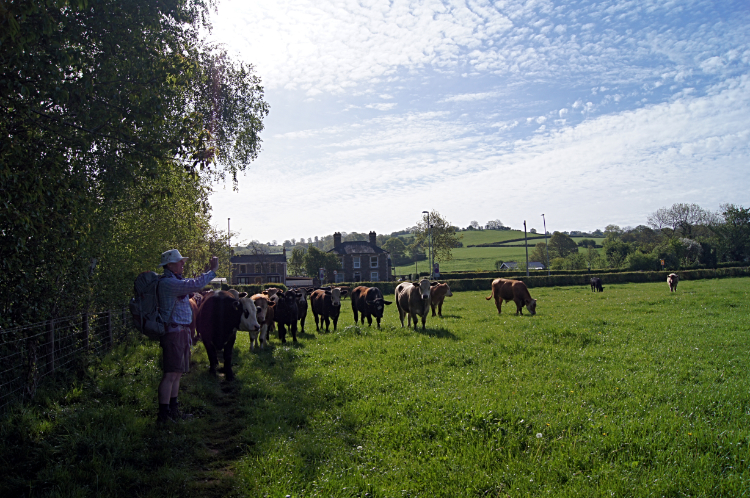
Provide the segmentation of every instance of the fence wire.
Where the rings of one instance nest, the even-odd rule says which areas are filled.
[[[94,313],[85,313],[59,318],[25,326],[0,329],[0,411],[3,411],[12,404],[32,399],[40,382],[46,377],[62,372],[70,372],[85,367],[91,357],[100,356],[125,339],[133,330],[127,308],[123,308]]]

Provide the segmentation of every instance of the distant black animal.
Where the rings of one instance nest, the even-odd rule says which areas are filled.
[[[357,286],[352,292],[351,299],[355,324],[358,324],[358,314],[361,313],[361,321],[363,326],[366,318],[370,327],[372,324],[372,318],[374,315],[379,329],[383,313],[386,305],[392,304],[391,300],[386,302],[379,288],[375,287]]]
[[[335,332],[340,312],[341,302],[341,298],[347,294],[347,291],[334,287],[329,290],[318,289],[313,292],[310,297],[310,305],[316,325],[316,330],[319,332],[325,322],[326,332],[328,332],[330,321],[333,321],[333,327]]]
[[[591,284],[590,282],[592,292],[603,292],[604,288],[603,288],[601,279],[597,277],[592,277],[591,280]]]
[[[278,336],[282,343],[286,343],[286,327],[289,327],[293,338],[293,342],[297,343],[297,323],[299,315],[298,301],[300,297],[300,293],[294,290],[288,290],[286,291],[279,291],[275,294],[276,304],[274,310],[274,320],[278,326]]]
[[[304,334],[304,327],[308,310],[308,305],[307,296],[315,290],[311,287],[300,287],[294,290],[299,294],[298,301],[298,319],[300,323],[300,332]]]

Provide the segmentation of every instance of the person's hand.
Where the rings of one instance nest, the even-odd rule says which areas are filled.
[[[214,271],[215,272],[218,268],[219,266],[218,257],[214,256],[212,256],[210,260],[209,267],[209,269]]]

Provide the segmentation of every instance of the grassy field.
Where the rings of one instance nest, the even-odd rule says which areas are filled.
[[[748,347],[750,278],[681,282],[677,293],[669,294],[666,283],[609,285],[597,295],[585,287],[531,289],[538,302],[537,316],[514,316],[512,302],[499,317],[488,292],[465,292],[446,299],[443,319],[428,319],[426,331],[401,328],[393,305],[389,307],[382,329],[353,326],[349,300],[345,300],[339,330],[317,334],[313,324],[295,346],[282,346],[275,337],[269,350],[250,354],[247,334],[240,334],[235,352],[237,381],[209,377],[203,346],[197,347],[194,367],[183,383],[182,402],[198,419],[163,430],[154,427],[155,387],[160,377],[155,344],[129,343],[73,381],[43,390],[33,404],[11,412],[0,426],[5,473],[0,482],[1,496],[169,496],[324,497],[653,496],[740,497],[750,494],[750,351]]]
[[[440,272],[463,271],[495,271],[495,261],[508,261],[525,262],[526,252],[521,242],[515,242],[506,247],[467,247],[471,245],[498,242],[514,239],[523,238],[523,231],[511,231],[484,230],[480,231],[461,231],[463,247],[452,250],[453,260],[440,263]],[[416,273],[414,264],[399,266],[395,269],[396,275]],[[417,265],[418,272],[425,272],[429,270],[427,261],[420,261]],[[533,239],[529,241],[529,254],[533,253],[533,246],[543,240]],[[572,237],[576,242],[591,237]],[[595,239],[599,245],[603,239]],[[539,234],[527,234],[533,236]]]

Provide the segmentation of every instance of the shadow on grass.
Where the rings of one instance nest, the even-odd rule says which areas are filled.
[[[314,474],[321,459],[304,458],[306,454],[326,452],[331,445],[352,443],[357,424],[342,424],[323,445],[307,441],[305,436],[310,415],[341,404],[341,386],[323,386],[317,380],[296,375],[300,357],[307,354],[304,342],[281,344],[275,336],[268,347],[250,352],[246,334],[235,346],[233,356],[234,381],[226,381],[224,374],[208,374],[208,362],[203,344],[195,347],[190,372],[182,377],[179,399],[183,413],[193,413],[193,419],[157,426],[156,390],[162,375],[160,364],[161,351],[157,343],[137,338],[117,347],[102,359],[95,359],[81,372],[47,378],[32,402],[7,411],[0,426],[0,458],[5,464],[5,478],[0,481],[0,496],[48,496],[51,492],[63,496],[228,496],[243,488],[252,495],[258,485],[241,472],[242,460],[261,462],[268,451],[281,441],[295,440],[296,446],[290,448],[305,473]],[[298,338],[316,337],[308,333]]]
[[[428,325],[426,329],[422,330],[421,325],[415,332],[422,335],[443,339],[458,340],[458,337],[451,332],[447,329],[442,327],[431,327]]]

